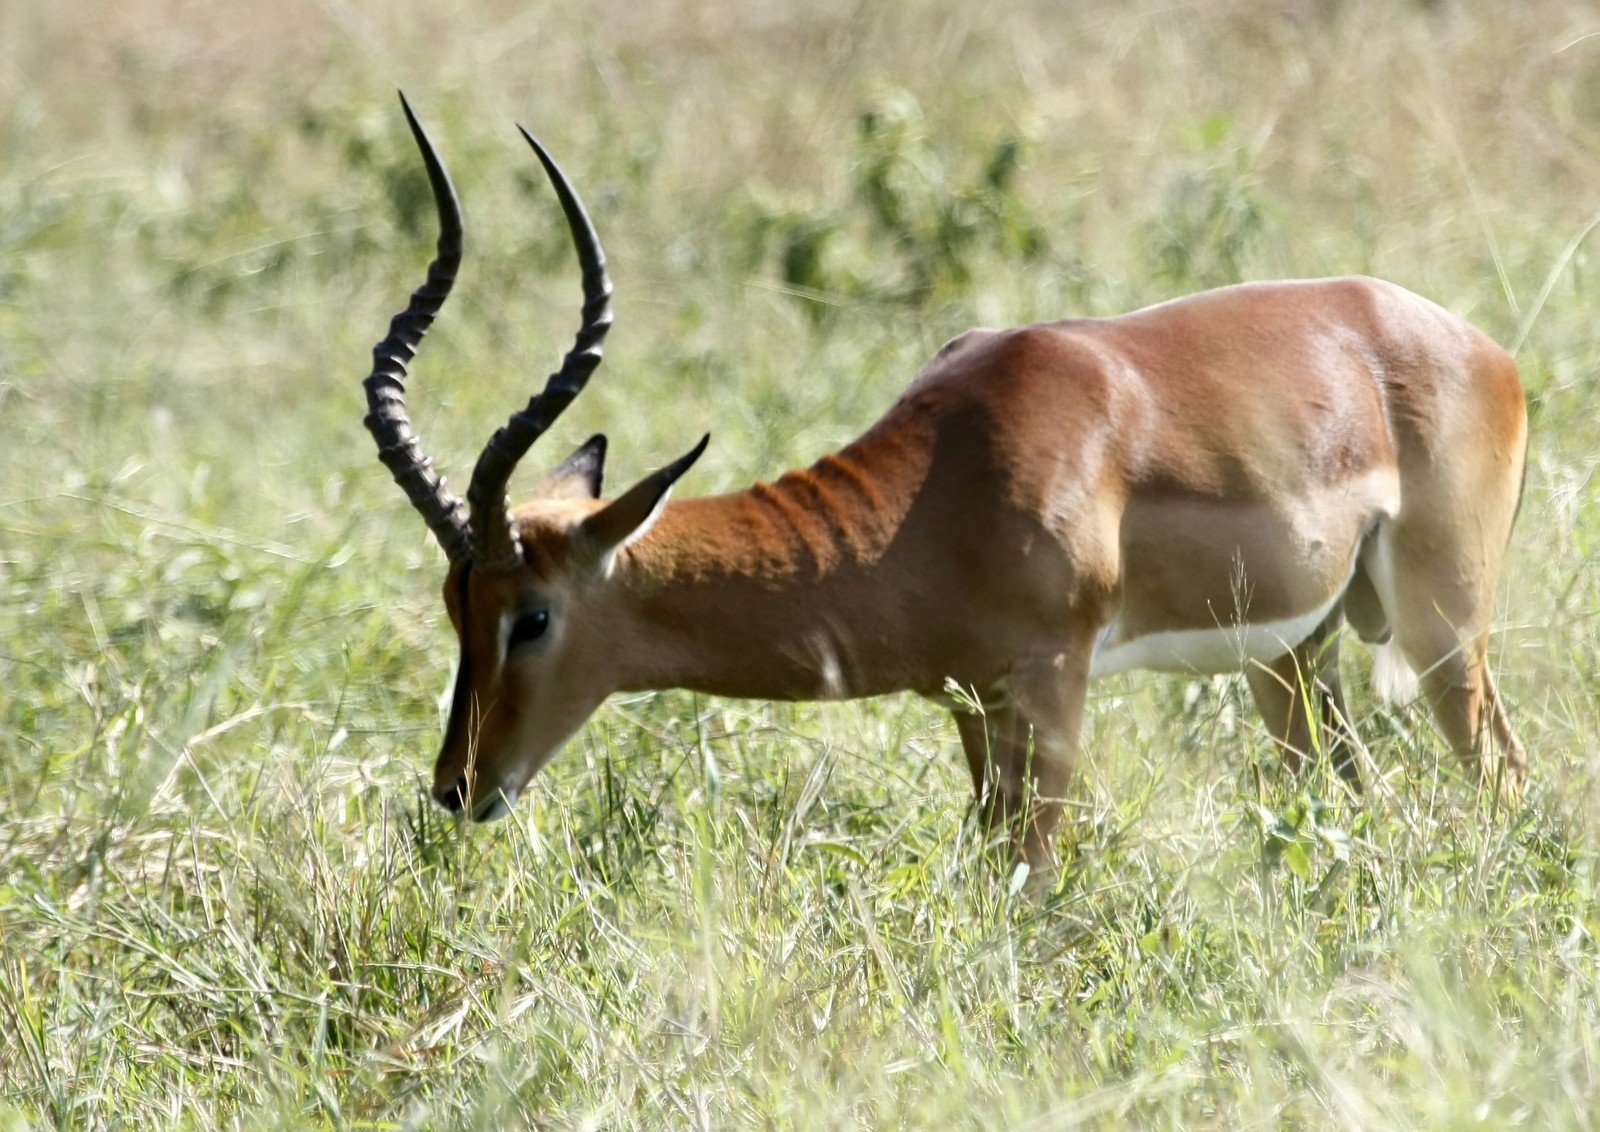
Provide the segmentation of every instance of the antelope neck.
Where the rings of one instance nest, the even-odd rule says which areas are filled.
[[[907,603],[903,579],[890,561],[891,546],[926,477],[927,460],[901,446],[858,443],[807,468],[736,493],[670,503],[651,532],[623,553],[616,577],[633,631],[625,635],[622,691],[679,687],[726,696],[791,700],[848,698],[885,692],[896,678],[858,642],[876,626],[886,633],[903,618]]]

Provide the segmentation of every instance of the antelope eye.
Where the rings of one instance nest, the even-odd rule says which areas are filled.
[[[512,625],[507,646],[507,653],[516,650],[519,646],[531,643],[541,638],[547,631],[550,618],[548,609],[538,609],[525,612],[519,615]]]

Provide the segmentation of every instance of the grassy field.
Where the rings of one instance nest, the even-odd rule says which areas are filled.
[[[1580,0],[976,3],[445,3],[23,0],[0,9],[0,1127],[1117,1127],[1589,1127],[1600,1095],[1600,518],[1599,243],[1583,243],[1600,202],[1600,15]],[[815,457],[867,426],[940,343],[965,326],[1117,311],[1235,279],[1367,272],[1400,282],[1469,317],[1518,353],[1534,422],[1529,482],[1501,600],[1495,659],[1532,764],[1526,807],[1492,814],[1419,712],[1377,706],[1359,646],[1346,653],[1361,729],[1383,779],[1357,803],[1326,775],[1284,776],[1237,679],[1115,678],[1095,688],[1065,865],[1049,896],[1029,902],[975,852],[965,769],[948,718],[913,698],[797,708],[665,694],[612,701],[497,826],[460,827],[426,799],[453,639],[437,593],[444,560],[373,456],[358,382],[387,319],[421,277],[433,221],[394,87],[407,89],[453,167],[470,223],[464,281],[414,369],[413,414],[459,485],[484,438],[545,374],[576,325],[577,279],[557,208],[512,123],[539,131],[591,202],[620,288],[607,365],[523,474],[603,428],[620,483],[714,433],[684,491],[729,489]]]

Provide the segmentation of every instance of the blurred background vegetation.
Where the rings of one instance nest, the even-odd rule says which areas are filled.
[[[1600,209],[1600,14],[1578,0],[1226,0],[1048,3],[475,3],[21,0],[0,6],[0,1129],[32,1125],[740,1125],[1020,1124],[1587,1126],[1600,1052],[1594,897],[1600,570],[1596,566],[1596,250],[1582,240]],[[558,211],[513,122],[538,132],[586,195],[613,263],[619,314],[605,369],[544,446],[544,460],[603,428],[622,482],[714,432],[687,491],[730,489],[812,459],[864,429],[941,343],[967,326],[1104,314],[1239,279],[1366,272],[1395,280],[1470,318],[1519,354],[1534,426],[1528,490],[1503,595],[1496,660],[1533,762],[1531,804],[1516,816],[1481,809],[1422,717],[1359,700],[1363,731],[1388,779],[1358,805],[1323,778],[1285,779],[1234,680],[1114,679],[1094,693],[1071,859],[1049,899],[1029,905],[976,858],[956,737],[940,714],[909,699],[816,709],[643,696],[604,709],[509,821],[484,831],[445,824],[423,796],[452,648],[438,593],[441,557],[376,461],[360,421],[369,347],[420,277],[434,236],[425,183],[392,91],[405,88],[452,166],[470,225],[464,278],[413,370],[412,413],[440,465],[463,477],[486,435],[545,375],[576,326],[577,278]]]

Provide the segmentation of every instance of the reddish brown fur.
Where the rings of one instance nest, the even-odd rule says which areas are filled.
[[[1510,794],[1520,787],[1524,763],[1483,662],[1493,591],[1516,503],[1526,432],[1521,385],[1510,357],[1472,327],[1401,289],[1371,279],[1249,285],[1210,292],[1116,318],[967,333],[941,350],[882,419],[856,441],[811,467],[737,493],[670,503],[650,530],[598,570],[573,549],[574,530],[601,502],[535,499],[517,514],[527,566],[519,577],[468,577],[466,609],[456,599],[459,566],[445,586],[453,624],[469,621],[475,727],[454,727],[437,765],[441,797],[469,772],[471,801],[518,788],[611,691],[682,686],[728,696],[797,700],[915,691],[936,696],[951,677],[984,697],[985,717],[956,715],[977,788],[996,821],[1014,818],[1038,795],[1019,845],[1030,862],[1045,864],[1071,766],[1091,664],[1119,648],[1144,649],[1156,635],[1289,620],[1328,605],[1328,624],[1251,674],[1271,733],[1296,757],[1313,746],[1302,697],[1274,691],[1315,668],[1337,712],[1337,675],[1310,648],[1336,626],[1343,587],[1393,589],[1364,612],[1392,624],[1411,664],[1425,672],[1445,735]],[[500,664],[495,637],[504,611],[520,601],[560,609],[559,635],[534,658]],[[1393,570],[1374,578],[1373,536],[1381,527]]]

